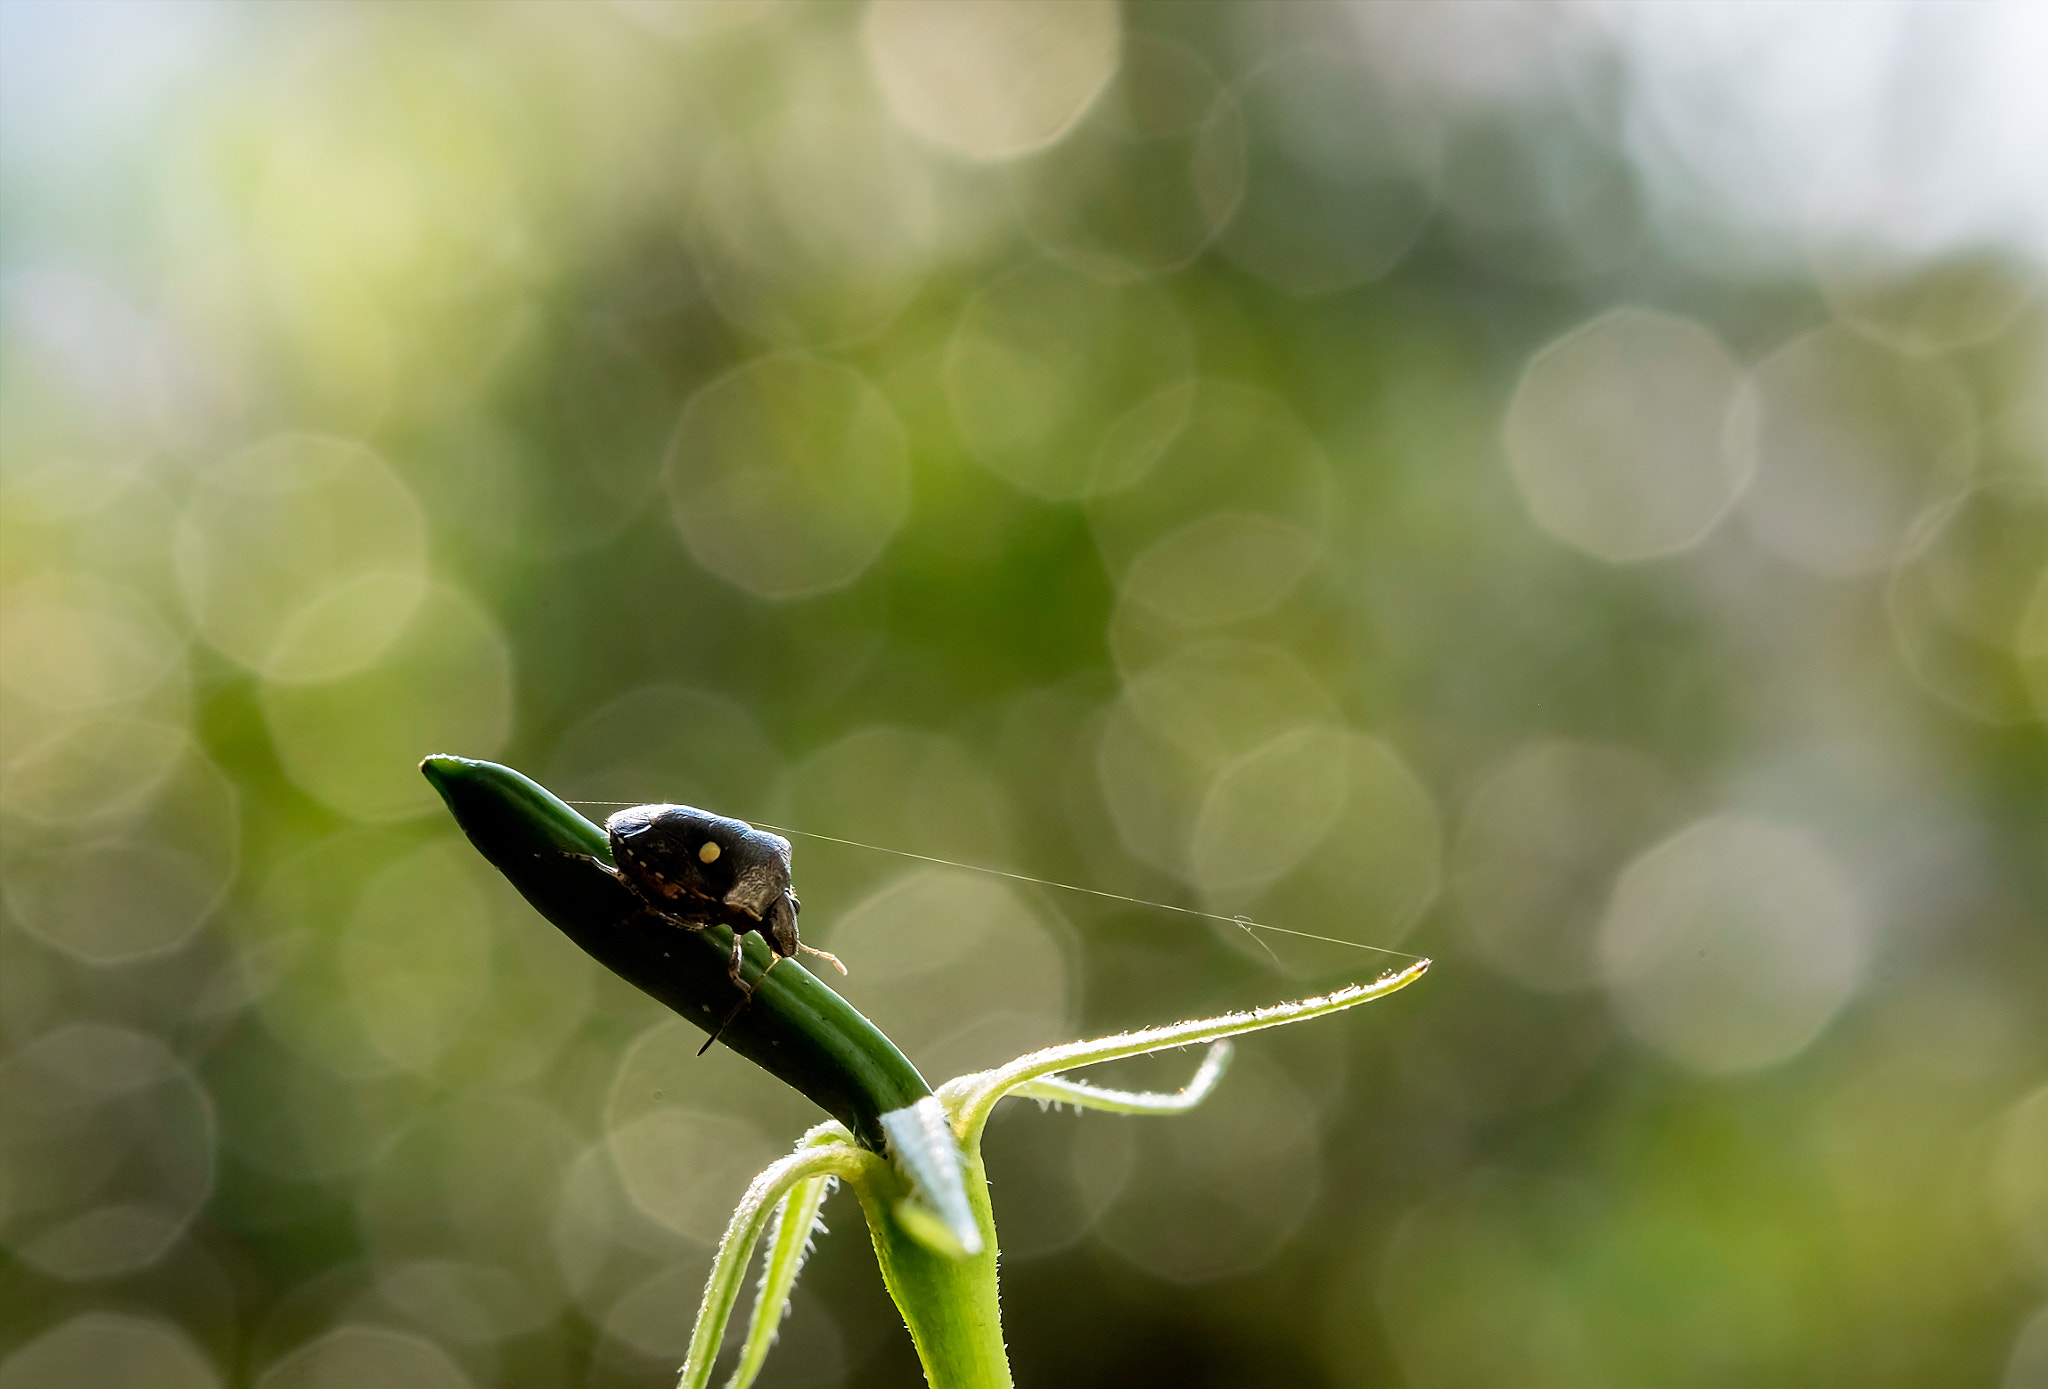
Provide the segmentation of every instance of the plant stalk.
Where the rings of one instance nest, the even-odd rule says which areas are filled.
[[[896,1216],[895,1207],[911,1195],[911,1187],[896,1167],[877,1164],[851,1183],[861,1202],[885,1283],[910,1332],[930,1389],[1010,1389],[1013,1383],[1002,1333],[997,1280],[997,1247],[984,1164],[978,1151],[961,1153],[965,1189],[984,1243],[980,1253],[962,1258],[941,1254],[912,1236]]]

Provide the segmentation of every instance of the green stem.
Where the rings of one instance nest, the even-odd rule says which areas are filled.
[[[1010,1389],[1012,1381],[1002,1333],[997,1282],[997,1249],[985,1171],[978,1149],[961,1155],[966,1192],[983,1240],[981,1252],[963,1259],[940,1253],[913,1236],[897,1217],[897,1207],[913,1196],[911,1186],[895,1166],[872,1165],[849,1181],[860,1199],[886,1285],[911,1334],[930,1389]]]

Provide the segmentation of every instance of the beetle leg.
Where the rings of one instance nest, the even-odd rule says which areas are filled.
[[[562,851],[562,857],[582,860],[591,864],[627,888],[632,894],[642,912],[666,923],[694,931],[705,929],[707,922],[692,922],[663,910],[647,900],[621,870],[592,855]]]
[[[735,929],[733,933],[732,948],[728,971],[732,981],[742,994],[750,999],[753,989],[742,979],[743,946],[745,931]]]
[[[703,931],[713,923],[701,920],[694,920],[663,909],[641,897],[639,903],[641,912],[665,924],[694,933]]]
[[[712,1044],[718,1040],[729,1025],[736,1020],[751,998],[742,998],[733,1008],[715,1030],[711,1032],[696,1054],[699,1058],[708,1051]]]
[[[585,861],[624,884],[632,886],[620,870],[593,855],[568,851],[559,851],[559,857]]]

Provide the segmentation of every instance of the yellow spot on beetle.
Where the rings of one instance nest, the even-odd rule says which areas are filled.
[[[698,855],[701,862],[708,864],[715,861],[720,856],[720,847],[716,842],[708,841],[699,848]]]

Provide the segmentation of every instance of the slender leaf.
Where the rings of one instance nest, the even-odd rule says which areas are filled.
[[[818,1214],[838,1179],[828,1176],[803,1180],[789,1190],[777,1208],[768,1243],[754,1309],[737,1368],[727,1389],[747,1389],[758,1375],[786,1314],[797,1278],[811,1250],[815,1234],[825,1233]]]
[[[1420,978],[1432,962],[1423,960],[1375,981],[1314,998],[1248,1011],[1189,1021],[1088,1041],[1061,1044],[1029,1053],[993,1070],[960,1076],[945,1083],[938,1092],[965,1147],[974,1148],[996,1102],[1022,1086],[1073,1068],[1217,1039],[1336,1012],[1392,993]]]
[[[772,1216],[795,1188],[827,1178],[851,1179],[881,1164],[878,1158],[853,1145],[841,1129],[838,1140],[805,1147],[771,1165],[755,1178],[742,1198],[717,1248],[677,1389],[702,1389],[708,1383],[731,1311],[739,1296],[752,1250]]]
[[[1202,1102],[1220,1080],[1235,1050],[1227,1040],[1212,1044],[1193,1077],[1181,1091],[1171,1093],[1122,1091],[1087,1085],[1055,1076],[1026,1082],[1012,1089],[1011,1095],[1057,1104],[1072,1104],[1078,1108],[1136,1115],[1168,1115],[1186,1112]]]

